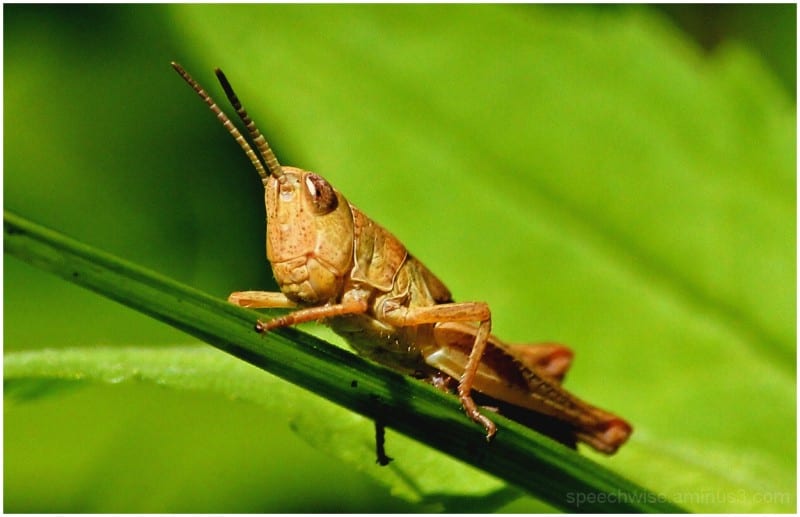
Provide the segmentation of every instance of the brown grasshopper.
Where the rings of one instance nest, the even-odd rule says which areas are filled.
[[[363,355],[392,368],[426,380],[447,391],[457,383],[457,395],[468,416],[485,428],[487,441],[496,434],[496,425],[480,411],[472,395],[474,389],[491,405],[534,416],[540,414],[565,426],[573,438],[611,455],[626,441],[633,429],[624,419],[582,401],[559,385],[571,362],[572,352],[562,345],[508,345],[491,334],[491,311],[485,302],[455,302],[446,286],[407,250],[397,238],[363,214],[321,176],[298,168],[281,166],[269,145],[246,112],[223,73],[218,68],[215,72],[228,98],[247,129],[259,155],[205,91],[179,64],[171,65],[201,97],[248,156],[264,184],[267,219],[267,256],[281,292],[245,291],[232,293],[228,301],[247,308],[293,308],[288,314],[256,324],[259,332],[311,321],[323,321]],[[537,419],[522,418],[535,428]]]

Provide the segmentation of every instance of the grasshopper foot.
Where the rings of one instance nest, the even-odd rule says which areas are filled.
[[[267,321],[257,320],[255,327],[256,332],[262,334],[270,331],[280,327],[287,326],[283,321],[283,318],[277,318]]]
[[[477,405],[469,394],[469,390],[464,387],[463,384],[458,386],[459,397],[462,407],[470,419],[482,426],[486,432],[486,438],[487,442],[491,442],[497,432],[497,428],[493,421],[479,411]]]
[[[497,433],[497,429],[495,424],[488,418],[480,414],[478,421],[483,426],[486,431],[486,439],[487,443],[491,443]]]
[[[465,407],[468,416],[475,422],[481,425],[486,432],[486,441],[490,444],[497,432],[497,426],[489,418],[479,412],[473,403],[473,408]]]

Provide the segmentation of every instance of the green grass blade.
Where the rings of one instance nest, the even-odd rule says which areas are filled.
[[[237,307],[35,224],[15,214],[4,212],[4,240],[5,252],[174,326],[222,350],[365,416],[382,420],[387,426],[477,467],[531,493],[558,508],[575,511],[603,512],[681,512],[681,508],[572,451],[513,422],[495,416],[501,430],[494,442],[487,446],[481,429],[465,418],[457,401],[420,382],[366,361],[348,352],[294,329],[284,329],[262,336],[252,330],[258,313]]]

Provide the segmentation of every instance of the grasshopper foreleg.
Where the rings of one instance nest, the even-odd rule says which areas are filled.
[[[367,312],[367,301],[359,300],[348,300],[338,304],[310,307],[296,310],[285,315],[274,318],[268,321],[259,320],[256,325],[256,331],[265,332],[276,328],[294,325],[311,321],[316,321],[332,317]],[[297,304],[279,292],[249,291],[233,292],[228,299],[230,303],[249,308],[297,308]]]
[[[437,305],[416,307],[407,307],[391,302],[384,304],[382,321],[399,327],[450,322],[480,322],[463,374],[459,380],[458,391],[459,399],[465,411],[470,418],[484,427],[487,441],[491,441],[496,432],[496,426],[491,420],[479,412],[478,408],[471,395],[472,386],[491,331],[491,315],[488,304],[481,302],[446,303]]]
[[[250,291],[235,292],[230,294],[228,300],[229,302],[242,307],[253,308],[296,308],[297,304],[280,292]]]

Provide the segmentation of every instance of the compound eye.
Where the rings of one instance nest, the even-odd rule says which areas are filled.
[[[316,212],[322,215],[326,214],[334,210],[338,205],[338,199],[335,191],[331,185],[322,177],[313,173],[308,173],[305,178],[306,186]]]

